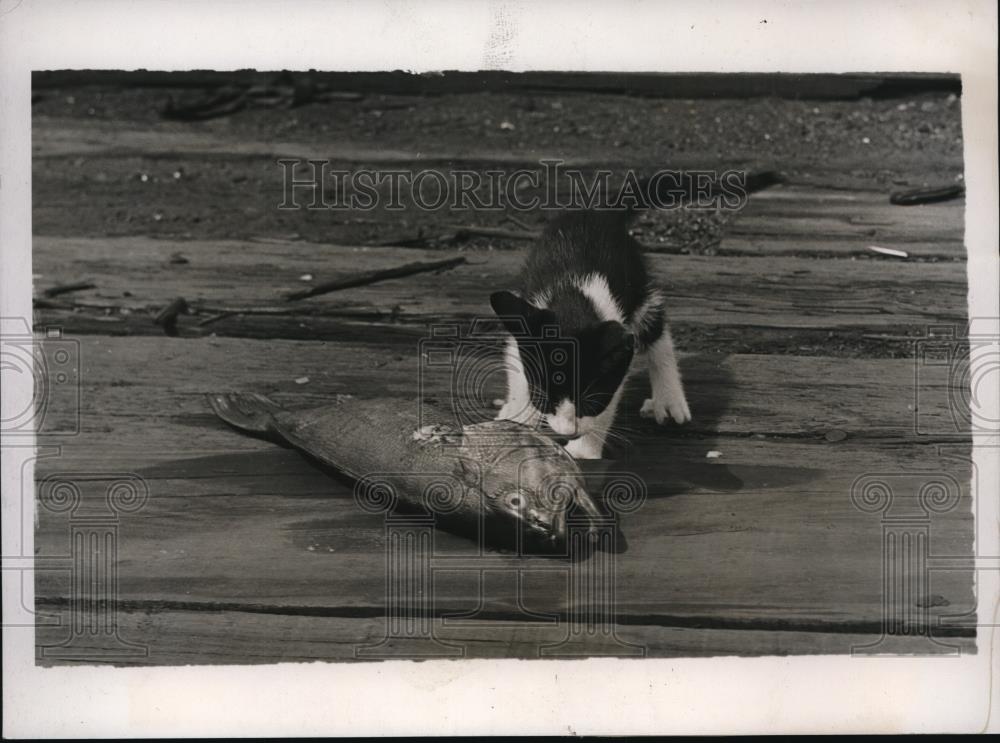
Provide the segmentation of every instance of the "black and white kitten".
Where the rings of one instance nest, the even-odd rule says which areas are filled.
[[[680,424],[692,420],[665,317],[663,295],[650,280],[640,245],[628,233],[629,213],[623,210],[587,211],[568,212],[552,222],[530,251],[521,275],[519,292],[502,291],[491,294],[491,305],[509,332],[505,360],[509,392],[497,418],[517,421],[533,426],[543,422],[559,435],[572,437],[565,449],[576,459],[600,459],[608,432],[612,425],[635,351],[648,355],[652,397],[644,402],[640,414],[662,423],[669,417]]]

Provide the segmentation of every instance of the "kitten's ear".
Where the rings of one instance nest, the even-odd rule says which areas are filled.
[[[532,333],[537,324],[540,310],[512,292],[508,291],[500,291],[491,294],[490,299],[491,306],[508,331],[515,336],[528,334]]]

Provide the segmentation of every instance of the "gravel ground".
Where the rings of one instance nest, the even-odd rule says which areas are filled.
[[[431,96],[371,95],[358,100],[308,104],[292,109],[252,108],[205,122],[165,121],[160,114],[169,98],[178,103],[200,95],[190,89],[85,87],[40,90],[32,111],[36,134],[46,128],[93,128],[198,133],[240,141],[291,142],[321,146],[335,141],[366,149],[447,152],[473,160],[485,153],[506,153],[532,164],[542,157],[582,159],[616,169],[702,168],[779,169],[791,182],[882,191],[900,187],[960,181],[962,174],[961,100],[952,94],[928,93],[907,98],[818,101],[768,98],[679,100],[599,94],[544,94],[484,93]],[[371,243],[422,238],[430,245],[441,244],[453,223],[513,227],[502,212],[436,211],[282,211],[275,208],[281,199],[282,175],[273,157],[219,154],[208,157],[101,156],[37,158],[33,164],[35,233],[57,235],[160,235],[193,239],[266,235],[322,242]],[[690,252],[711,252],[733,213],[677,211],[646,218],[638,225],[647,243]],[[469,247],[514,248],[520,242],[480,238],[464,243]],[[520,221],[536,228],[546,216],[527,212]]]

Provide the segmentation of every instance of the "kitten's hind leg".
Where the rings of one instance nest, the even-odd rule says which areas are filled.
[[[661,424],[669,417],[679,424],[688,423],[692,418],[684,390],[669,329],[664,320],[660,335],[648,348],[647,352],[652,396],[643,403],[640,413],[643,417],[651,417]]]

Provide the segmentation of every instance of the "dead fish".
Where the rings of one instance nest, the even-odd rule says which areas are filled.
[[[419,410],[412,400],[393,398],[356,399],[345,395],[327,405],[303,410],[287,410],[263,396],[252,394],[209,394],[208,401],[217,416],[239,431],[287,443],[356,481],[355,496],[361,506],[374,511],[387,510],[394,504],[435,514],[435,524],[451,532],[483,540],[482,544],[534,553],[565,554],[568,538],[567,515],[574,506],[584,513],[584,532],[594,533],[588,524],[602,514],[586,491],[583,476],[576,461],[552,438],[513,421],[490,421],[462,426],[431,422],[443,419],[440,413],[427,405]]]

